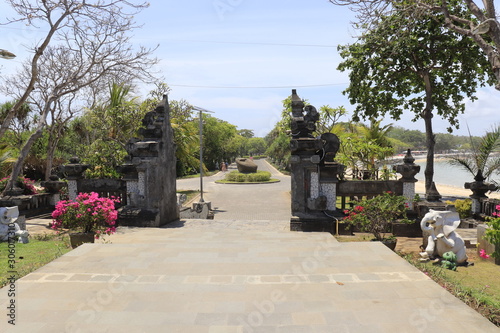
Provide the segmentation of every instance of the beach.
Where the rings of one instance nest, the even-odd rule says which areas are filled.
[[[441,184],[436,184],[436,187],[439,193],[444,197],[449,197],[468,198],[472,193],[469,189],[462,188]],[[425,192],[425,186],[424,181],[418,181],[415,186],[415,190],[417,194],[419,194],[421,198],[424,198]],[[492,192],[486,194],[487,197],[492,198],[500,199],[500,192]]]
[[[460,187],[446,184],[440,184],[439,181],[436,181],[436,177],[442,176],[443,172],[440,172],[439,168],[442,168],[438,162],[449,160],[446,157],[441,155],[442,156],[438,156],[437,160],[434,165],[435,169],[434,179],[438,192],[444,197],[449,197],[468,198],[472,193],[472,191],[465,189],[463,183]],[[425,186],[423,174],[425,166],[425,164],[421,166],[421,172],[419,181],[416,183],[415,190],[417,194],[424,198],[425,192]],[[453,176],[457,177],[454,179],[470,179],[466,182],[472,182],[473,180],[469,173],[466,177],[461,173],[457,172],[457,170],[450,169],[446,169],[447,173],[448,171],[453,170]],[[500,192],[496,191],[497,192],[486,193],[486,196],[490,198],[500,199]],[[417,156],[415,163],[421,164],[426,162],[426,158],[419,157]],[[451,168],[451,166],[446,166],[447,168]],[[465,184],[466,181],[462,182]],[[448,181],[451,179],[447,179]]]

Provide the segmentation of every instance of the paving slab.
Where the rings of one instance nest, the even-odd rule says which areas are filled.
[[[110,237],[108,244],[85,244],[15,282],[15,297],[8,297],[9,286],[0,290],[0,308],[4,309],[0,326],[2,332],[245,332],[499,332],[495,326],[383,245],[375,242],[353,243],[339,243],[329,233],[303,233],[280,230],[276,221],[248,221],[249,225],[259,224],[260,229],[244,229],[245,221],[233,222],[197,220],[161,229],[120,228],[118,233]],[[7,308],[13,298],[15,302],[15,326],[8,325]]]

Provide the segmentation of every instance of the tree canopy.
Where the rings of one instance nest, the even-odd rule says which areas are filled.
[[[440,26],[468,38],[482,50],[482,54],[487,56],[490,70],[494,73],[496,80],[496,89],[500,90],[500,24],[498,20],[494,0],[485,0],[481,1],[473,0],[413,0],[409,1],[393,0],[329,0],[332,4],[347,6],[357,13],[356,27],[362,29],[368,29],[378,22],[382,16],[389,16],[395,13],[403,13],[408,19],[410,23],[418,22],[422,17],[432,17],[437,14],[443,17],[439,22]]]
[[[449,131],[459,126],[457,115],[465,111],[464,97],[474,100],[477,87],[493,80],[493,76],[485,56],[481,56],[481,50],[468,38],[442,27],[443,16],[438,15],[421,17],[418,21],[410,22],[403,12],[396,12],[390,16],[382,17],[373,25],[373,29],[363,34],[356,43],[339,47],[340,54],[345,60],[337,67],[342,71],[349,71],[350,84],[345,91],[351,103],[356,105],[353,120],[380,118],[387,114],[397,121],[406,109],[414,114],[413,121],[424,118],[426,133],[426,143],[428,152],[426,171],[426,188],[430,188],[433,178],[433,164],[435,137],[432,128],[432,119],[435,113],[450,123]]]

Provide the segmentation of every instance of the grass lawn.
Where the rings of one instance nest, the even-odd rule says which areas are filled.
[[[0,242],[0,287],[5,286],[8,281],[8,277],[12,274],[11,271],[15,272],[17,278],[23,277],[41,267],[71,250],[67,236],[45,235],[39,235],[34,237],[30,237],[30,242],[26,244],[15,243],[15,259],[14,266],[10,268],[9,257],[9,248],[7,242]]]
[[[199,172],[198,174],[188,175],[182,177],[176,178],[178,179],[182,179],[199,178],[200,176]],[[204,177],[208,177],[213,175],[219,172],[218,170],[216,171],[208,171],[203,173],[203,175]]]

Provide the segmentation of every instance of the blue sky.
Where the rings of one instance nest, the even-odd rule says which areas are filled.
[[[355,42],[355,33],[350,24],[354,17],[347,8],[335,6],[324,0],[191,0],[187,1],[169,0],[154,0],[148,9],[136,16],[136,21],[145,26],[134,32],[133,42],[145,46],[159,46],[155,54],[162,62],[156,67],[172,90],[168,98],[177,100],[184,99],[192,104],[215,112],[214,116],[234,124],[240,129],[252,129],[257,136],[265,136],[279,119],[282,108],[281,101],[291,94],[291,88],[296,88],[299,95],[318,108],[323,105],[335,107],[343,105],[350,111],[354,109],[342,93],[348,84],[347,74],[335,70],[341,60],[337,51],[337,45]],[[467,135],[467,124],[474,135],[481,135],[491,128],[491,124],[500,123],[498,108],[500,104],[500,94],[491,87],[478,92],[479,101],[467,104],[467,114],[460,116],[461,129],[456,134]],[[20,61],[29,54],[24,50],[41,33],[21,26],[13,29],[0,26],[0,48],[8,49],[19,56],[14,60],[0,60],[1,69],[0,76],[14,72]],[[412,115],[407,114],[398,123],[387,118],[387,122],[407,128],[424,130],[423,121],[411,122]],[[435,132],[446,132],[447,123],[434,117]],[[0,6],[0,20],[4,20],[6,5],[2,2]],[[139,93],[145,96],[149,87],[143,87]],[[7,96],[0,96],[0,101],[6,100]]]

